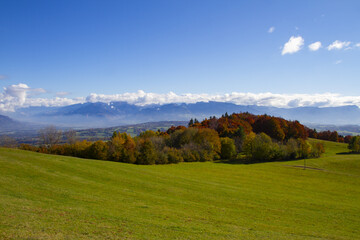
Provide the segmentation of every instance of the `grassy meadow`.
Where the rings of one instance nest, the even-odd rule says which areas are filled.
[[[0,148],[0,239],[340,239],[360,239],[360,155],[347,154],[346,144],[328,142],[324,142],[327,153],[320,159],[307,159],[308,169],[302,170],[303,160],[295,161],[252,164],[231,164],[219,162],[208,162],[184,163],[173,165],[161,165],[143,166],[113,162],[81,159],[70,157],[48,155],[12,149]]]

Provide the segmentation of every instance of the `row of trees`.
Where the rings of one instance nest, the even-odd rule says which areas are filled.
[[[247,135],[251,132],[259,133],[263,132],[270,136],[271,138],[281,142],[289,140],[291,138],[299,138],[306,139],[307,137],[329,141],[349,143],[352,137],[351,135],[343,136],[336,131],[323,131],[317,132],[317,130],[308,128],[304,126],[297,121],[288,121],[284,119],[267,115],[255,115],[246,112],[238,114],[234,113],[230,115],[226,114],[219,118],[211,117],[200,122],[196,119],[195,120],[191,119],[188,126],[203,127],[210,128],[216,130],[221,136],[225,136],[230,133],[238,130],[240,126]]]
[[[117,161],[129,163],[144,164],[159,164],[176,163],[184,161],[188,162],[197,161],[209,161],[220,158],[221,148],[221,141],[216,131],[209,129],[188,128],[179,130],[170,135],[166,133],[149,131],[144,132],[137,137],[133,138],[128,133],[123,133],[115,132],[109,141],[102,141],[90,142],[85,140],[80,142],[50,145],[43,145],[38,147],[25,144],[21,144],[21,149],[53,154],[65,155],[93,159]]]
[[[351,135],[341,136],[343,135],[338,134],[338,132],[336,131],[332,131],[326,130],[328,131],[323,131],[317,132],[317,130],[316,129],[312,129],[306,128],[308,136],[308,137],[318,139],[336,142],[347,143],[349,143],[352,137]]]
[[[219,118],[213,117],[206,119],[201,122],[190,120],[189,127],[200,127],[213,129],[217,131],[220,136],[227,136],[235,134],[235,132],[240,135],[239,131],[243,131],[243,134],[248,134],[252,132],[257,133],[265,133],[273,139],[280,142],[285,142],[292,138],[298,139],[296,138],[307,139],[307,132],[304,126],[297,121],[289,121],[282,118],[266,115],[256,115],[246,112],[244,113],[234,113],[230,115],[226,114]]]
[[[58,144],[61,132],[51,127],[39,132],[44,144],[38,147],[22,144],[21,149],[36,151],[44,153],[56,154],[95,159],[116,161],[140,164],[161,164],[182,162],[211,161],[218,159],[239,159],[249,162],[284,160],[313,157],[319,157],[324,151],[322,144],[310,144],[306,139],[306,128],[297,121],[290,121],[265,115],[259,116],[247,113],[238,114],[225,115],[220,118],[212,117],[203,121],[191,120],[188,127],[181,126],[169,128],[166,132],[145,131],[138,136],[133,138],[126,133],[114,132],[110,140],[92,142],[86,141],[76,142],[76,136],[69,133],[67,137],[69,143],[63,144]]]

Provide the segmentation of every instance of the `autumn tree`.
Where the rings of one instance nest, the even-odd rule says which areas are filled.
[[[89,158],[102,160],[106,160],[108,155],[109,146],[104,142],[100,140],[95,142],[90,146],[89,151]]]
[[[109,146],[109,159],[113,161],[119,161],[129,163],[134,163],[136,160],[135,154],[136,150],[136,146],[135,142],[129,134],[125,133],[114,132],[108,144]]]
[[[261,116],[254,122],[253,129],[255,133],[265,133],[269,136],[274,139],[282,142],[285,138],[285,134],[283,130],[280,125],[280,123],[276,118],[263,115],[265,116]]]

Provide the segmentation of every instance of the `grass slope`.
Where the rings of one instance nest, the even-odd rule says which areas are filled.
[[[278,162],[248,165],[216,163],[184,163],[176,165],[144,166],[49,155],[10,149],[0,149],[0,239],[360,239],[360,155],[346,154],[337,155],[338,152],[346,152],[346,145],[337,143],[325,142],[328,153],[324,158],[307,160],[308,165],[323,170],[303,169],[294,166],[302,165],[304,161]]]

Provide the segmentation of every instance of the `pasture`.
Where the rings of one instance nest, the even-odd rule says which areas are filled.
[[[231,164],[220,162],[201,162],[146,166],[41,154],[20,150],[0,148],[0,239],[340,239],[360,239],[360,155],[347,154],[346,144],[328,142],[324,142],[327,153],[320,159],[307,159],[308,169],[302,170],[303,160],[252,164]]]

